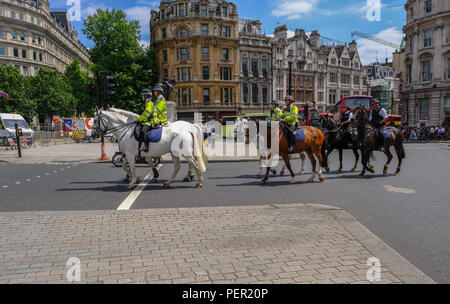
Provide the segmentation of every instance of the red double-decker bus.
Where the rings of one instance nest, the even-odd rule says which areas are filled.
[[[366,111],[370,111],[371,109],[371,102],[373,101],[373,97],[372,96],[362,95],[355,95],[353,96],[347,96],[343,97],[338,103],[337,102],[334,108],[334,115],[333,117],[335,121],[340,121],[341,117],[344,112],[344,107],[348,107],[352,113],[353,112],[354,112],[357,107],[361,106],[361,105],[365,107]]]

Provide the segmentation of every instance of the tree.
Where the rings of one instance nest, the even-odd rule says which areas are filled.
[[[115,77],[116,86],[114,90],[116,94],[111,100],[105,101],[109,104],[117,107],[135,112],[140,112],[143,108],[142,101],[139,96],[142,89],[150,86],[150,81],[147,70],[153,68],[153,75],[156,75],[155,50],[149,49],[144,50],[140,45],[141,36],[140,31],[140,26],[138,21],[128,21],[124,12],[120,10],[104,10],[98,9],[95,14],[87,17],[84,21],[84,27],[83,32],[87,38],[91,40],[95,43],[94,47],[90,49],[90,56],[92,64],[91,68],[95,75],[98,73],[102,76],[107,75]]]
[[[64,75],[55,70],[44,67],[40,68],[37,76],[30,78],[31,88],[30,87],[31,98],[35,101],[38,115],[41,121],[49,118],[53,115],[70,116],[74,115],[76,112],[76,99],[71,95],[72,88],[65,79]]]
[[[67,66],[64,75],[65,79],[71,88],[71,95],[75,98],[76,102],[76,113],[79,117],[83,113],[89,116],[93,114],[96,103],[90,96],[88,90],[88,85],[94,81],[89,76],[89,75],[80,68],[80,62],[78,58],[75,58],[72,63]]]
[[[0,100],[0,112],[7,113],[19,113],[27,119],[30,120],[33,115],[35,114],[36,106],[35,102],[31,99],[27,93],[29,89],[29,80],[21,75],[19,71],[13,66],[0,66],[0,88],[10,96],[6,101]]]

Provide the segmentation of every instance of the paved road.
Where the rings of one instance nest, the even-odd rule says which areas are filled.
[[[131,209],[179,207],[234,206],[279,203],[319,203],[333,205],[343,208],[407,259],[438,282],[450,283],[450,191],[449,187],[450,149],[447,145],[435,145],[411,144],[406,146],[406,162],[400,176],[381,176],[385,156],[380,152],[375,152],[377,173],[364,180],[358,179],[356,173],[345,172],[339,176],[332,172],[326,175],[325,183],[306,184],[311,167],[306,166],[307,176],[297,177],[298,185],[288,185],[288,176],[271,178],[268,185],[260,186],[254,175],[257,169],[255,162],[209,163],[204,189],[194,189],[195,182],[186,183],[180,182],[174,183],[172,189],[166,190],[161,188],[161,183],[148,185],[132,204]],[[52,165],[14,165],[1,163],[0,171],[0,211],[91,210],[116,210],[129,195],[120,179],[124,176],[120,170],[108,164]],[[169,177],[172,165],[165,165],[160,170],[162,183]],[[344,165],[347,170],[352,166],[353,156],[346,152]],[[146,176],[148,168],[142,167],[138,169],[139,176]],[[389,171],[394,172],[396,164],[395,158]],[[332,154],[332,160],[337,161],[337,154]],[[337,165],[335,161],[331,166],[335,171]],[[294,169],[300,169],[297,162]]]

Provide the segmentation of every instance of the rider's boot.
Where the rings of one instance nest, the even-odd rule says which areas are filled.
[[[286,152],[290,153],[294,153],[295,151],[295,147],[296,141],[295,136],[294,134],[290,134],[289,143],[288,151]]]
[[[142,152],[149,152],[149,141],[147,140],[146,139],[144,147],[142,148]]]

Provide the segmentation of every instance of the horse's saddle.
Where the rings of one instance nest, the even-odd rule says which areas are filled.
[[[298,129],[296,129],[295,134],[296,141],[304,141],[306,137],[305,138],[305,134],[302,128],[301,127]],[[290,132],[287,128],[283,128],[283,131],[286,138],[288,137],[288,132]]]
[[[384,132],[384,139],[386,140],[390,139],[391,135],[391,134],[385,127]],[[373,126],[373,131],[376,137],[378,138],[379,136],[378,130],[374,127]]]
[[[161,140],[163,127],[159,127],[159,128],[151,130],[148,135],[149,141],[155,143],[160,141]],[[143,131],[139,128],[137,126],[134,130],[134,137],[138,142],[140,137],[140,132],[142,132]]]

